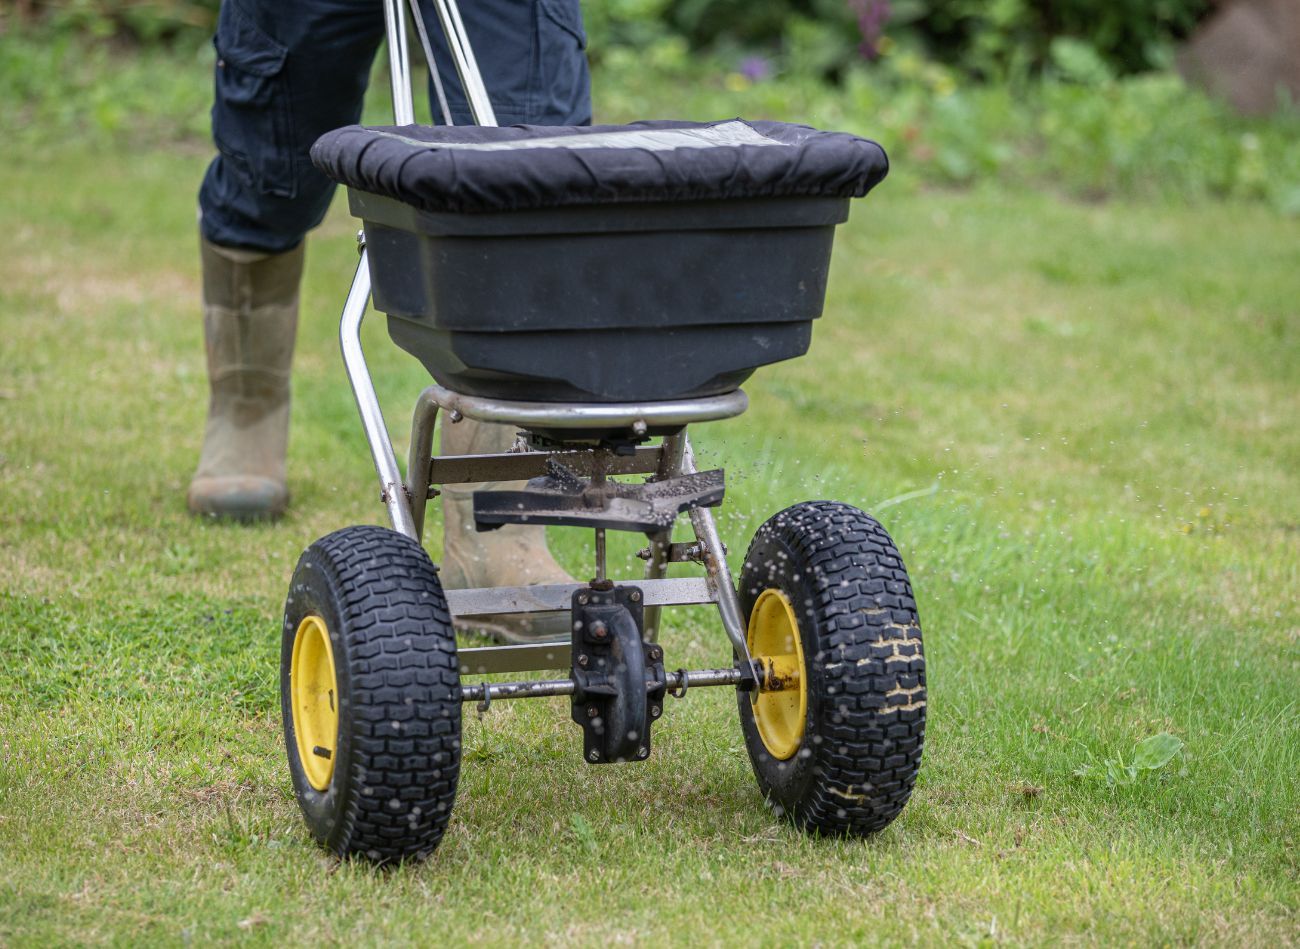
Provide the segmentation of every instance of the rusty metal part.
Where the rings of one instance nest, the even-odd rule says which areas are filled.
[[[573,696],[576,686],[572,679],[553,679],[515,682],[476,683],[462,686],[462,702],[481,702],[485,694],[490,693],[492,701],[509,699],[560,696]],[[738,686],[747,677],[738,666],[724,669],[680,670],[665,673],[665,683],[647,682],[647,692],[665,684],[672,695],[684,694],[686,687]],[[772,691],[763,683],[763,691]]]
[[[722,470],[688,473],[640,484],[623,483],[607,479],[598,465],[591,479],[580,478],[553,458],[548,460],[546,475],[530,480],[522,489],[474,491],[474,517],[477,528],[482,530],[505,524],[530,524],[580,526],[603,529],[658,533],[670,529],[680,513],[698,508],[721,504],[725,490]]]

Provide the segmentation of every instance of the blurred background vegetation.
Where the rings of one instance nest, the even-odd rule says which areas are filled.
[[[583,0],[595,57],[614,47],[641,47],[666,40],[683,42],[695,51],[762,51],[813,56],[804,66],[834,78],[863,58],[873,61],[899,43],[974,76],[996,78],[1033,73],[1071,59],[1103,72],[1133,73],[1169,65],[1172,42],[1184,36],[1211,8],[1208,0],[863,0]],[[27,23],[43,21],[58,31],[84,32],[142,44],[203,41],[214,27],[219,0],[13,0],[13,19]]]
[[[1214,9],[1209,0],[583,0],[599,122],[647,117],[771,117],[851,130],[883,142],[903,179],[922,184],[965,185],[989,181],[1059,188],[1074,197],[1096,200],[1119,195],[1186,200],[1236,198],[1266,202],[1281,213],[1300,216],[1300,112],[1283,100],[1271,116],[1249,119],[1185,84],[1174,69],[1174,50]],[[206,134],[211,34],[220,0],[16,0],[0,8],[0,102],[17,115],[16,134],[30,138],[60,137],[72,127],[93,136],[204,141]]]

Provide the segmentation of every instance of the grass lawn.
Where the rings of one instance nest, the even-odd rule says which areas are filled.
[[[728,689],[702,690],[666,709],[649,763],[610,769],[585,766],[565,700],[499,705],[483,720],[466,715],[464,774],[451,830],[431,862],[387,872],[329,860],[307,837],[291,794],[278,718],[279,610],[301,548],[332,529],[385,516],[336,346],[337,318],[356,258],[353,223],[340,203],[311,245],[296,371],[290,516],[276,526],[221,527],[187,517],[182,497],[198,450],[205,400],[192,201],[207,149],[44,149],[38,157],[0,141],[0,516],[0,944],[607,943],[1135,943],[1300,944],[1300,224],[1255,205],[1083,205],[1043,193],[929,192],[895,179],[858,207],[838,238],[830,298],[809,357],[758,373],[747,416],[697,430],[700,461],[729,469],[722,533],[736,553],[766,516],[797,499],[831,497],[878,510],[911,568],[928,648],[930,726],[920,783],[901,819],[871,841],[809,840],[773,819],[758,797]],[[393,430],[404,433],[424,370],[392,345],[374,317],[367,330],[370,359]],[[714,617],[700,609],[668,614],[668,665],[723,662],[726,645]],[[1135,742],[1167,730],[1186,744],[1169,766],[1115,787],[1075,770],[1131,756]],[[554,545],[577,570],[584,538],[557,531]],[[611,561],[632,576],[629,542]]]

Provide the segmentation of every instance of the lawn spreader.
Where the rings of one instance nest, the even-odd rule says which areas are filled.
[[[786,508],[758,528],[734,581],[712,511],[724,500],[724,472],[697,469],[688,427],[736,417],[748,407],[740,385],[759,366],[803,355],[823,306],[834,227],[887,170],[881,148],[854,136],[773,122],[648,122],[623,126],[498,128],[454,0],[434,4],[477,125],[415,126],[401,0],[384,0],[396,125],[339,129],[321,138],[311,154],[318,167],[348,187],[351,210],[362,220],[361,259],[340,320],[343,353],[392,527],[346,527],[313,543],[298,561],[285,608],[281,669],[283,725],[296,796],[311,832],[333,851],[388,862],[430,854],[448,826],[460,771],[462,705],[566,695],[592,765],[645,760],[668,699],[716,685],[735,689],[743,736],[761,793],[775,811],[811,833],[862,835],[881,829],[903,810],[919,768],[926,711],[921,633],[907,572],[888,534],[871,516],[847,504],[816,500]],[[445,590],[421,541],[427,505],[441,485],[523,481],[524,487],[476,491],[473,514],[479,531],[510,524],[559,525],[593,532],[594,562],[589,583]],[[361,348],[360,328],[371,294],[394,342],[423,362],[435,380],[416,400],[406,475],[402,477]],[[725,668],[675,668],[658,636],[663,607],[713,603],[734,660]],[[527,612],[568,614],[571,636],[562,641],[458,649],[452,621]],[[467,418],[516,426],[515,450],[487,455],[433,456],[434,424],[455,425]],[[643,533],[644,577],[630,583],[607,575],[606,532]],[[668,577],[669,564],[695,564],[699,575]],[[434,76],[430,43],[414,3],[415,20]],[[551,677],[503,681],[494,675],[550,672]],[[677,521],[689,522],[689,540],[673,541]]]

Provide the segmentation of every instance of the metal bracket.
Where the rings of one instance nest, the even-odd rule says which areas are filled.
[[[468,396],[434,384],[422,391],[414,407],[406,480],[411,502],[405,506],[410,531],[398,525],[402,512],[389,505],[395,528],[418,539],[422,534],[430,483],[469,483],[479,480],[516,480],[542,475],[551,452],[515,452],[485,456],[431,457],[435,423],[441,410],[452,423],[464,418],[508,424],[527,430],[532,426],[551,426],[575,430],[625,425],[648,419],[654,425],[680,426],[741,415],[749,402],[741,389],[719,396],[656,403],[608,404],[514,402]],[[358,271],[358,281],[365,279],[354,324],[349,321],[353,297],[345,311],[345,360],[362,413],[363,423],[385,487],[398,470],[359,345],[359,328],[370,286],[369,270]],[[685,433],[667,437],[661,447],[642,447],[630,456],[610,456],[606,461],[608,475],[656,472],[656,480],[679,472]],[[584,475],[594,470],[594,454],[589,450],[562,450],[555,456],[574,471]],[[664,576],[658,571],[651,578]]]
[[[607,590],[587,589],[573,593],[572,677],[575,684],[571,715],[584,731],[584,758],[590,763],[604,763],[646,759],[650,754],[650,725],[661,715],[667,686],[661,646],[643,642],[643,597],[640,589],[624,585]]]
[[[499,491],[476,491],[473,495],[474,517],[479,531],[507,524],[549,524],[653,533],[669,528],[681,512],[721,504],[725,492],[723,471],[719,469],[682,475],[643,484],[627,484],[605,479],[583,479],[553,458],[547,462],[548,475],[530,480],[521,490]]]
[[[513,587],[492,587],[445,590],[450,612],[459,618],[505,613],[531,613],[569,611],[574,592],[587,589],[587,584],[567,583]],[[648,606],[690,605],[716,602],[706,577],[684,577],[642,582],[643,602]]]
[[[665,563],[705,563],[705,552],[703,546],[697,543],[670,543],[659,555]],[[656,556],[655,547],[651,545],[639,550],[636,555],[641,560],[650,561]],[[723,552],[728,552],[724,543]]]
[[[590,477],[593,471],[593,453],[589,451],[542,451],[530,450],[478,455],[433,457],[429,463],[429,482],[436,485],[480,483],[502,481],[521,481],[547,475],[547,460],[554,459],[579,476]],[[608,475],[650,474],[656,471],[660,455],[660,446],[641,446],[633,456],[611,456]]]

